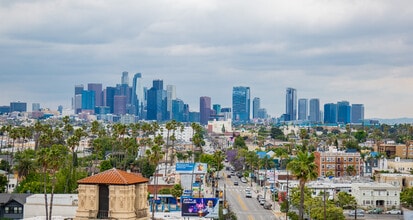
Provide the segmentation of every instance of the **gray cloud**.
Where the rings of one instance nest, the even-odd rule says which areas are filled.
[[[39,1],[8,1],[0,3],[0,86],[4,91],[0,99],[0,105],[6,105],[11,101],[41,102],[43,106],[54,108],[60,104],[69,107],[75,85],[101,81],[106,87],[120,83],[121,71],[142,72],[146,86],[150,86],[153,79],[164,79],[164,84],[176,84],[178,97],[189,103],[193,110],[197,110],[200,96],[212,96],[212,102],[230,106],[232,87],[239,85],[250,86],[253,97],[258,96],[271,115],[278,116],[284,112],[284,95],[286,86],[298,89],[298,96],[307,98],[318,97],[323,103],[347,100],[353,103],[364,103],[366,107],[366,117],[412,117],[409,85],[413,83],[412,66],[413,9],[409,0],[389,1],[325,1],[321,0],[303,1],[184,1],[126,1],[118,2],[67,0],[59,1],[43,0]]]

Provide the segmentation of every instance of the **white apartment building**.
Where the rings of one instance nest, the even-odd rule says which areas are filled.
[[[355,197],[358,206],[368,208],[376,207],[381,208],[384,210],[387,210],[400,207],[400,193],[401,191],[399,187],[386,183],[368,182],[370,183],[352,183],[352,189],[351,194]]]

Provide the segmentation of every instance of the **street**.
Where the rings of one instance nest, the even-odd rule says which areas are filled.
[[[272,209],[268,210],[263,208],[263,206],[259,204],[258,200],[256,198],[257,195],[255,187],[250,187],[250,183],[242,183],[237,176],[232,176],[231,178],[227,178],[227,175],[231,173],[228,171],[224,171],[223,178],[220,179],[219,184],[219,189],[225,189],[225,195],[228,202],[231,210],[236,213],[238,220],[245,220],[260,219],[265,220],[276,219],[276,218]],[[252,188],[251,189],[252,194],[252,198],[245,198],[245,189],[248,187]],[[234,185],[234,181],[238,181],[239,186]],[[269,195],[267,195],[267,201],[269,201]]]

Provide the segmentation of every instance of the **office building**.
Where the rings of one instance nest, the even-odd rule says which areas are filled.
[[[32,103],[32,112],[36,112],[41,110],[40,107],[40,103]]]
[[[166,98],[167,104],[167,115],[165,119],[168,120],[172,119],[172,100],[175,100],[176,98],[176,89],[175,85],[167,85],[167,91],[166,89],[167,95],[167,100]]]
[[[227,120],[232,119],[232,109],[230,108],[221,108],[221,114],[223,114],[223,120]]]
[[[0,114],[10,113],[10,106],[0,106]]]
[[[307,120],[308,114],[308,100],[304,98],[298,100],[298,120]]]
[[[328,103],[324,105],[324,123],[327,124],[336,124],[337,122],[337,104],[332,103]]]
[[[82,100],[81,96],[84,89],[84,87],[81,83],[80,85],[75,85],[75,91],[73,103],[73,107],[74,111],[76,114],[81,112],[82,106]]]
[[[27,110],[27,103],[23,102],[19,102],[21,101],[17,102],[11,102],[10,105],[10,112],[26,112]]]
[[[200,97],[200,124],[203,125],[207,125],[208,123],[208,121],[211,115],[211,99],[210,97],[202,96],[204,97]]]
[[[321,113],[320,112],[320,104],[319,99],[315,98],[311,99],[310,98],[309,105],[309,110],[310,108],[309,117],[309,121],[313,123],[317,123],[321,122],[320,117]]]
[[[292,88],[287,88],[286,91],[286,111],[284,120],[287,121],[295,121],[297,118],[297,93],[296,89]]]
[[[114,98],[116,94],[116,90],[118,90],[114,87],[106,87],[105,92],[105,99],[104,97],[105,102],[104,104],[109,107],[110,111],[110,113],[114,113]]]
[[[179,99],[174,99],[176,100],[172,100],[172,119],[177,121],[178,122],[185,122],[184,119],[184,107],[185,105],[183,101]]]
[[[81,98],[82,102],[82,108],[81,106],[82,111],[85,110],[93,110],[94,113],[95,105],[95,93],[94,91],[84,90],[83,92],[82,90],[82,94]]]
[[[95,106],[103,106],[103,100],[102,102],[103,97],[102,88],[102,84],[100,83],[89,83],[88,86],[88,90],[90,91],[94,91],[95,95]]]
[[[147,91],[147,119],[150,120],[163,121],[167,117],[166,104],[167,94],[166,90],[163,90],[163,80],[153,80],[153,84],[152,88]]]
[[[253,100],[253,117],[254,119],[258,118],[258,112],[260,108],[260,98],[256,97]]]
[[[129,80],[128,73],[129,72],[126,71],[122,72],[121,83],[122,84],[129,85]]]
[[[240,87],[233,87],[232,99],[232,103],[233,119],[234,123],[239,122],[249,122],[250,118],[250,88],[248,87],[238,86]]]
[[[351,122],[351,107],[348,101],[340,101],[342,102],[337,102],[337,122],[340,123],[347,124]]]
[[[144,97],[141,77],[142,79],[142,74],[140,73],[136,73],[133,78],[132,87],[131,102],[132,114],[137,116],[140,118],[142,118],[142,114],[144,101]]]
[[[215,114],[216,115],[220,115],[221,113],[221,105],[219,104],[213,104],[213,110]]]
[[[364,105],[362,104],[352,104],[351,109],[351,122],[354,123],[362,123],[364,120]]]
[[[126,108],[127,97],[123,95],[115,95],[114,98],[114,114],[119,115],[125,115],[127,113]]]

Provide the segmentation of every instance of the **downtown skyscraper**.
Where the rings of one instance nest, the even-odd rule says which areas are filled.
[[[247,87],[240,86],[236,87],[233,87],[232,97],[232,101],[233,121],[236,122],[248,122],[250,119],[250,87]]]
[[[207,125],[208,123],[208,121],[211,115],[211,98],[206,96],[202,96],[204,97],[200,97],[200,124],[203,125]]]
[[[304,121],[308,119],[308,99],[302,98],[298,100],[298,120],[302,120]]]
[[[317,123],[321,122],[320,113],[320,103],[319,99],[315,98],[311,98],[309,102],[309,121],[313,123]]]
[[[285,121],[295,121],[297,118],[297,93],[296,89],[292,88],[287,88],[286,91],[286,106]]]

